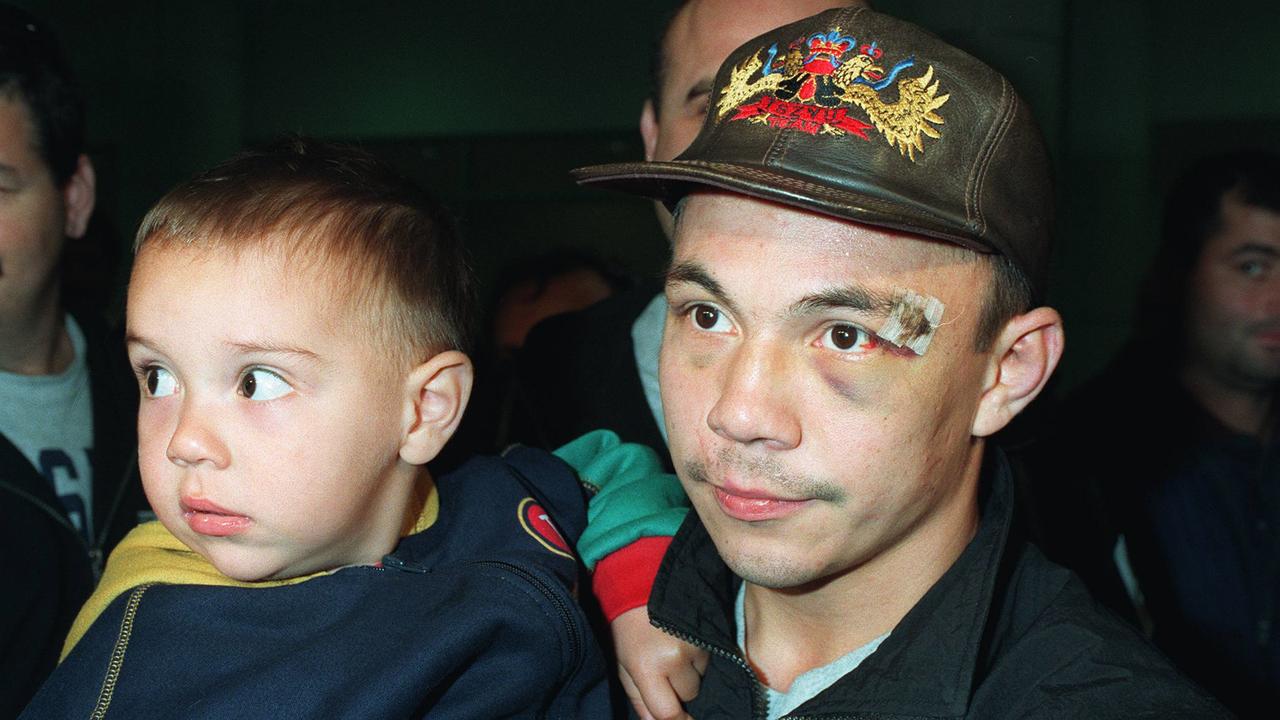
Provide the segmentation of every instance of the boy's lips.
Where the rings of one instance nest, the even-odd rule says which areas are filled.
[[[182,497],[179,503],[184,519],[192,530],[198,534],[216,537],[230,536],[247,530],[253,521],[248,517],[222,507],[205,499]]]

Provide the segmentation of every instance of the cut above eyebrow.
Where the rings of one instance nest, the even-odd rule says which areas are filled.
[[[884,317],[892,313],[897,303],[895,296],[853,284],[842,287],[829,289],[804,297],[792,305],[790,314],[797,315],[815,311],[830,309],[849,309]]]

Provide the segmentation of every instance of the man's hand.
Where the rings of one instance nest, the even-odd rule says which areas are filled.
[[[690,717],[684,712],[682,703],[696,697],[709,659],[707,652],[675,638],[652,626],[645,607],[641,606],[617,615],[610,625],[619,662],[619,672],[624,689],[641,720],[680,720]]]

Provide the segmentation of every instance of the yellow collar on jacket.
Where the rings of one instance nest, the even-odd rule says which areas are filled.
[[[157,520],[139,525],[127,534],[111,553],[100,582],[75,619],[64,644],[59,663],[66,657],[95,620],[115,598],[142,584],[156,583],[257,588],[275,587],[299,583],[332,572],[338,568],[297,577],[253,582],[237,581],[222,574],[207,560],[187,547]],[[422,533],[436,521],[439,510],[439,499],[435,485],[431,482],[417,520],[410,534]]]

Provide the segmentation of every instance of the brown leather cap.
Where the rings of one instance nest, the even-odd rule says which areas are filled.
[[[711,109],[698,137],[684,153],[671,162],[635,162],[586,167],[572,171],[576,180],[662,200],[670,206],[699,186],[721,188],[834,216],[945,240],[980,251],[1005,253],[1026,275],[1037,298],[1043,294],[1050,251],[1052,191],[1048,159],[1035,120],[1005,78],[990,67],[914,25],[867,9],[831,10],[762,35],[735,50],[718,71],[711,96]]]

